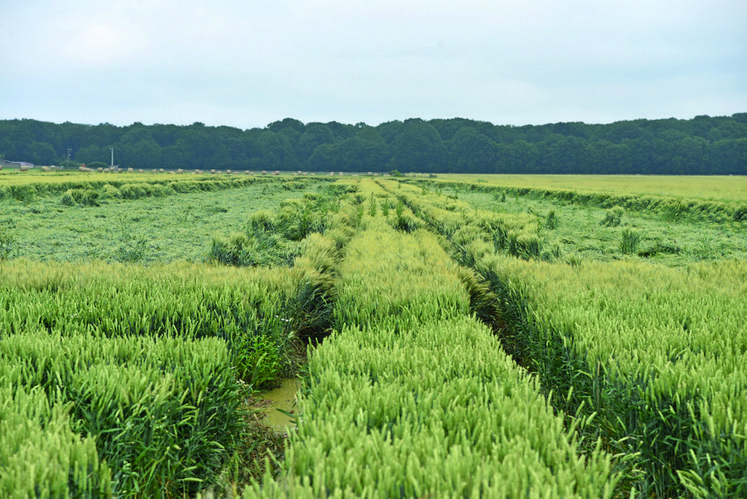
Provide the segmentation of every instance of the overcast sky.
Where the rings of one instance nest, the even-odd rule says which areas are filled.
[[[262,0],[0,0],[0,119],[27,118],[56,122],[130,124],[134,122],[225,125],[248,129],[289,117],[305,122],[378,123],[415,117],[426,119],[460,117],[514,125],[575,121],[601,123],[640,118],[691,118],[697,115],[723,116],[747,111],[747,0]]]

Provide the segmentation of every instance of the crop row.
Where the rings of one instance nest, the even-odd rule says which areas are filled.
[[[241,428],[240,388],[233,373],[225,343],[215,338],[199,340],[136,338],[97,338],[82,333],[71,336],[60,336],[37,330],[9,336],[0,341],[0,369],[3,373],[0,389],[4,394],[0,425],[7,426],[0,456],[2,495],[7,497],[80,495],[153,496],[195,493],[203,483],[213,480],[224,462],[234,451]]]
[[[410,181],[417,185],[423,185],[438,189],[466,190],[488,192],[498,197],[509,195],[557,201],[564,203],[599,206],[605,208],[620,206],[628,210],[663,214],[667,219],[679,219],[700,220],[720,223],[747,221],[747,205],[742,201],[726,201],[695,199],[677,196],[669,196],[595,192],[586,192],[565,188],[501,186],[479,183],[461,182],[441,180],[418,179]]]
[[[608,455],[598,449],[580,456],[577,443],[540,393],[538,384],[513,363],[487,328],[470,316],[470,298],[456,265],[443,250],[435,236],[423,230],[395,231],[397,213],[371,215],[372,209],[363,219],[362,229],[348,242],[344,259],[340,262],[334,333],[315,349],[308,363],[297,431],[291,434],[283,471],[277,478],[269,475],[244,491],[244,497],[421,497],[425,496],[556,497],[610,497],[616,483]]]
[[[259,183],[278,184],[288,190],[301,189],[310,182],[330,181],[323,177],[287,177],[277,178],[265,176],[226,176],[201,175],[179,176],[160,174],[82,174],[66,173],[47,173],[40,175],[25,175],[5,176],[0,187],[0,200],[9,199],[28,201],[38,196],[64,193],[60,201],[66,205],[95,205],[100,201],[108,199],[134,199],[163,196],[181,193],[211,191],[240,188]]]
[[[0,390],[4,390],[0,425],[15,425],[12,434],[29,436],[5,441],[0,454],[0,468],[5,469],[0,495],[25,497],[29,487],[43,495],[175,496],[195,493],[215,481],[227,461],[243,446],[245,409],[241,408],[247,387],[255,389],[296,371],[298,349],[285,319],[298,278],[289,271],[250,270],[181,264],[148,267],[96,264],[40,264],[17,260],[0,264],[3,281],[0,290]],[[40,467],[39,462],[60,462],[58,467]]]
[[[650,496],[730,496],[747,494],[747,383],[742,370],[747,348],[743,317],[747,316],[747,267],[737,260],[675,269],[629,261],[603,263],[586,261],[570,265],[542,262],[542,228],[535,215],[511,215],[476,209],[468,203],[401,182],[357,178],[281,203],[280,211],[250,214],[242,231],[215,237],[210,258],[227,266],[179,263],[148,266],[42,263],[15,259],[0,264],[0,495],[192,495],[214,484],[225,466],[247,443],[242,396],[283,376],[296,374],[306,344],[316,345],[305,369],[297,431],[291,435],[280,476],[270,473],[243,492],[246,497],[395,496],[608,497],[637,491]],[[306,180],[279,180],[287,189]]]
[[[400,187],[399,192],[425,219],[424,223],[449,239],[456,258],[473,268],[495,294],[500,314],[495,322],[505,347],[519,363],[538,375],[546,393],[554,393],[555,407],[570,415],[586,415],[596,422],[584,430],[604,439],[608,447],[628,462],[627,485],[648,495],[667,496],[690,494],[695,497],[743,495],[747,490],[747,399],[744,395],[747,382],[743,368],[747,358],[747,331],[743,322],[747,312],[747,268],[742,261],[726,261],[675,269],[632,261],[582,263],[576,266],[513,258],[495,242],[495,231],[485,225],[485,213],[470,212],[459,230],[449,230],[453,211],[441,209],[436,195],[429,197]]]
[[[241,463],[254,444],[246,420],[245,396],[296,373],[305,353],[303,345],[329,335],[334,287],[328,274],[350,234],[348,208],[338,202],[331,218],[338,226],[334,239],[323,237],[315,226],[298,238],[298,252],[288,266],[244,268],[179,262],[166,265],[139,266],[101,263],[43,263],[17,259],[0,262],[0,389],[3,394],[0,423],[10,433],[2,439],[0,495],[24,497],[32,492],[44,496],[190,496],[213,485],[229,461]],[[292,207],[312,212],[303,203],[322,203],[322,199],[310,196]],[[60,464],[47,470],[39,462],[55,462]]]

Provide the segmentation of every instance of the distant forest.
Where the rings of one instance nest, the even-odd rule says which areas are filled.
[[[622,121],[604,125],[569,122],[542,125],[510,126],[458,118],[450,119],[390,121],[379,125],[328,123],[305,123],[289,118],[274,122],[265,127],[245,130],[226,126],[212,127],[198,122],[185,126],[137,123],[122,127],[109,124],[89,125],[68,123],[57,124],[27,119],[0,121],[0,158],[42,165],[63,165],[70,158],[72,166],[102,162],[109,166],[113,147],[114,163],[123,168],[253,170],[375,172],[476,173],[577,174],[671,174],[702,175],[747,174],[747,112],[726,117],[699,116],[689,120],[671,119]]]

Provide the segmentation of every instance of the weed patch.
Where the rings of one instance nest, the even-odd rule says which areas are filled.
[[[621,253],[627,255],[636,254],[641,240],[641,233],[632,229],[626,228],[621,231],[620,248]]]
[[[606,227],[616,227],[620,225],[625,211],[621,206],[615,206],[607,211],[603,219],[599,224]]]

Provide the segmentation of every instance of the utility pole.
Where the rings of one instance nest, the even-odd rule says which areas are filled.
[[[111,155],[111,161],[110,166],[113,170],[114,164],[114,148],[112,147],[110,147]]]
[[[66,167],[68,167],[69,169],[70,163],[70,159],[72,147],[68,147],[67,150],[67,160]]]

